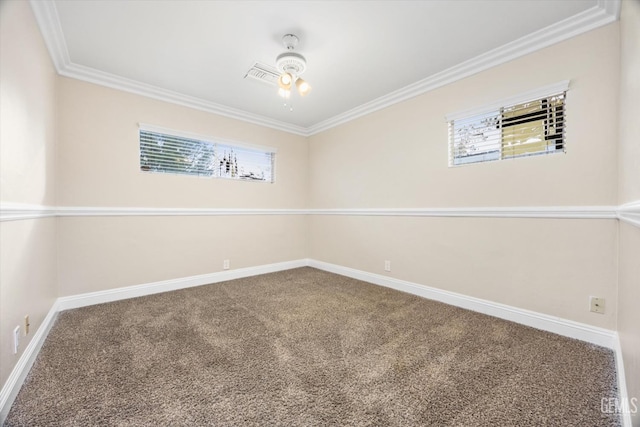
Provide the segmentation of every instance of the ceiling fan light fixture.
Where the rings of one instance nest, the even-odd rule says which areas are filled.
[[[280,76],[278,80],[278,84],[280,88],[286,90],[290,90],[293,82],[293,77],[290,73],[286,72],[285,72],[280,75]]]
[[[299,40],[298,37],[292,34],[286,34],[283,38],[283,43],[287,51],[277,56],[276,61],[276,68],[280,73],[278,80],[278,94],[285,99],[289,99],[291,94],[294,83],[300,96],[304,96],[310,92],[311,86],[304,80],[298,77],[305,72],[307,65],[305,57],[298,53],[293,51],[297,45]],[[284,107],[288,107],[291,112],[294,108],[286,102]]]
[[[290,97],[291,91],[287,89],[285,89],[281,87],[280,89],[279,87],[278,93],[282,98],[287,99]]]
[[[295,83],[297,89],[299,94],[303,96],[307,95],[311,90],[312,89],[308,82],[300,78],[298,78]]]

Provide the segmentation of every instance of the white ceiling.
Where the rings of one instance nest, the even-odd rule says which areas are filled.
[[[310,134],[513,58],[615,20],[619,9],[619,0],[513,0],[385,1],[241,1],[57,0],[50,2],[32,0],[32,5],[55,64],[61,74],[147,95],[302,134]],[[294,112],[285,109],[274,87],[243,77],[254,61],[274,65],[276,56],[285,50],[280,40],[285,33],[298,34],[300,42],[296,50],[307,58],[308,68],[303,76],[314,88],[305,98],[293,95]]]

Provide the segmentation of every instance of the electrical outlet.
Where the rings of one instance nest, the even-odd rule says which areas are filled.
[[[227,259],[223,261],[223,268],[224,270],[228,270],[230,267],[230,260]]]
[[[595,313],[604,314],[605,312],[605,298],[593,297],[594,296],[590,297],[590,311]]]
[[[26,315],[24,319],[24,334],[26,337],[29,333],[30,322],[29,319],[29,315]]]
[[[392,271],[391,270],[391,261],[389,260],[385,260],[384,265],[384,270],[388,272]]]
[[[20,331],[20,326],[16,326],[13,331],[13,354],[17,354],[18,352],[19,347]]]

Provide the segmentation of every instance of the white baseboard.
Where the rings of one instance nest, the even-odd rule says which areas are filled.
[[[58,298],[58,310],[60,311],[92,305],[165,292],[236,279],[307,266],[309,262],[305,259],[296,260],[259,266],[228,270],[212,273],[131,286],[63,297]]]
[[[489,301],[389,277],[311,259],[308,266],[409,293],[448,304],[493,316],[528,326],[584,341],[608,348],[615,349],[615,332],[613,331],[515,307]]]
[[[614,348],[618,386],[618,390],[620,402],[629,402],[629,398],[626,383],[626,379],[621,344],[618,332],[615,333]],[[628,412],[623,412],[621,415],[622,427],[632,427],[632,423],[631,414]]]
[[[4,425],[4,422],[15,399],[41,348],[49,332],[55,321],[58,311],[57,301],[56,300],[38,328],[30,342],[25,349],[0,392],[0,425]]]

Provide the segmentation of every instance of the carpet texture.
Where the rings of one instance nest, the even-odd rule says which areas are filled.
[[[611,350],[311,268],[302,268],[270,274],[61,312],[6,419],[7,426],[80,426],[103,425],[132,426],[285,425],[414,426],[618,426],[619,417],[601,413],[601,399],[617,397],[614,357]]]

